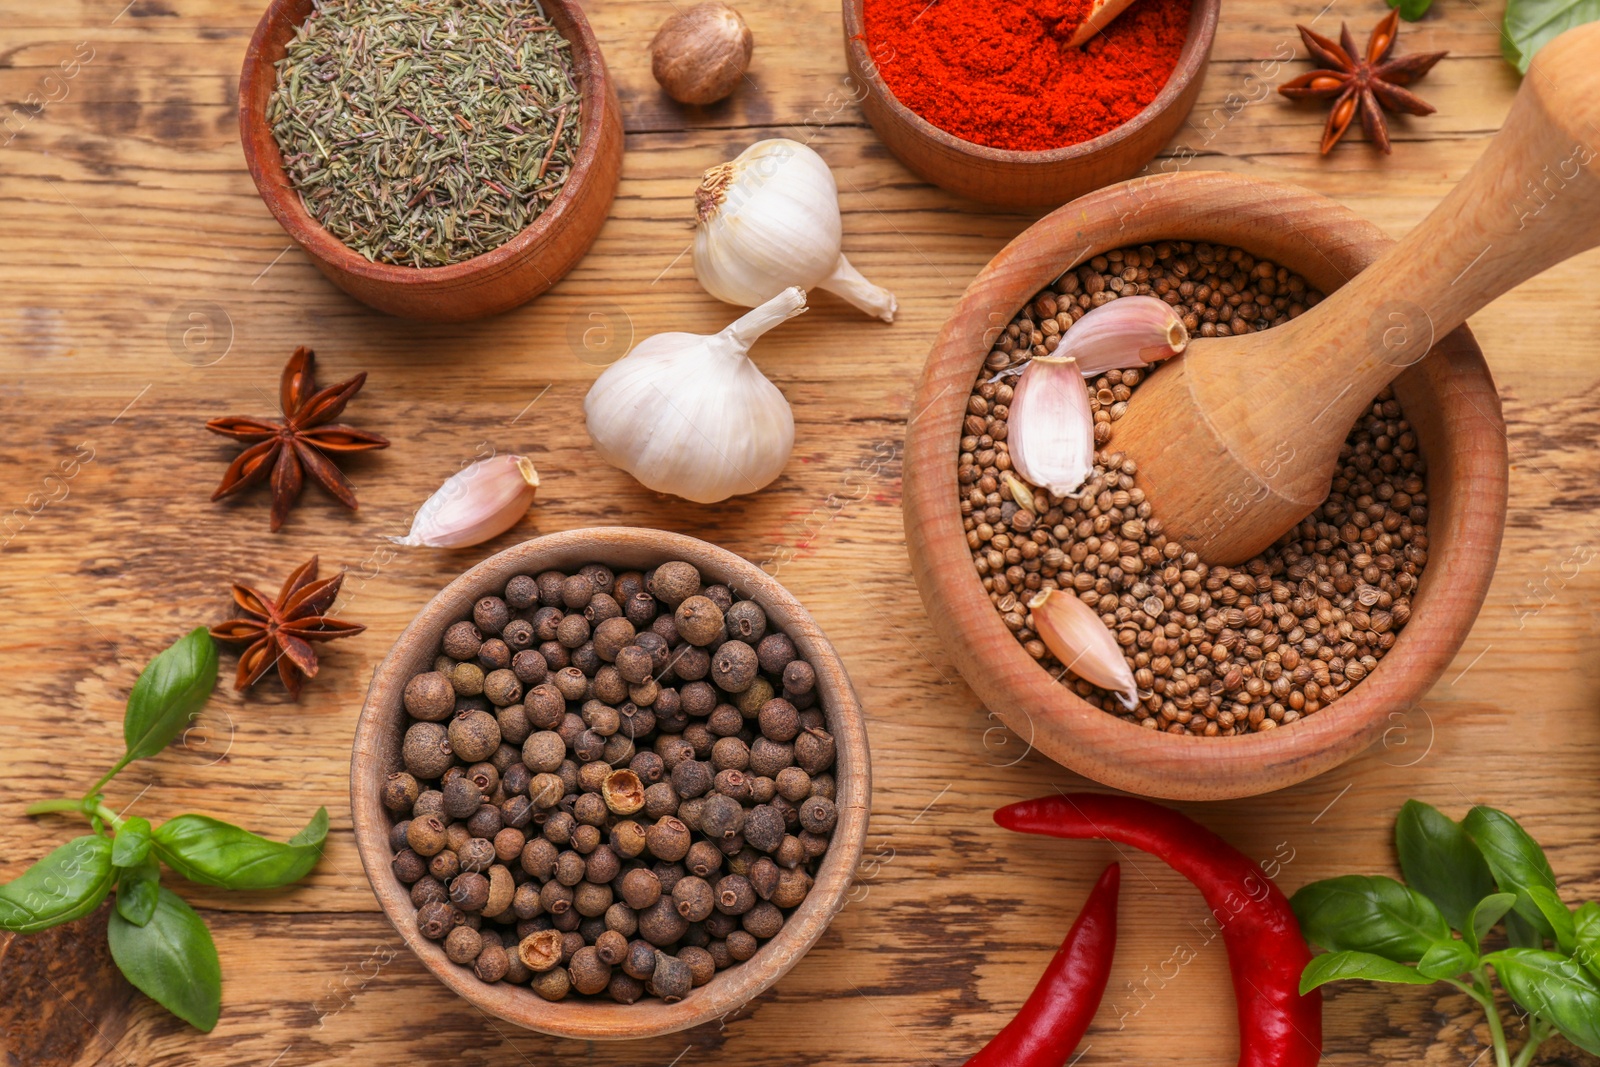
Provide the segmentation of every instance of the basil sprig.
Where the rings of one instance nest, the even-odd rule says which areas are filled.
[[[1418,986],[1444,980],[1477,1001],[1487,1014],[1497,1067],[1527,1067],[1543,1040],[1557,1032],[1588,1052],[1600,1053],[1600,903],[1586,903],[1574,911],[1561,901],[1553,872],[1541,846],[1510,815],[1492,808],[1476,806],[1458,823],[1427,804],[1411,800],[1400,810],[1395,827],[1396,848],[1406,884],[1381,876],[1346,876],[1310,884],[1290,900],[1308,941],[1332,951],[1313,958],[1301,976],[1302,994],[1332,981],[1354,979]],[[1495,997],[1491,974],[1528,1015],[1528,1039],[1513,1061]],[[1487,952],[1485,942],[1500,925],[1509,947]]]
[[[105,804],[101,789],[132,761],[155,756],[177,737],[208,700],[217,679],[217,650],[205,629],[196,629],[157,655],[140,675],[129,696],[124,717],[125,754],[83,797],[46,800],[28,807],[28,814],[67,813],[87,818],[95,831],[63,844],[11,882],[0,886],[0,930],[32,933],[86,916],[114,892],[116,901],[107,926],[112,957],[131,984],[198,1029],[210,1031],[219,1019],[222,975],[215,946],[203,918],[179,897],[160,885],[161,863],[192,881],[229,889],[251,890],[284,887],[304,877],[319,860],[329,825],[326,808],[320,808],[307,826],[284,844],[210,817],[187,813],[157,826],[138,815],[124,818]]]

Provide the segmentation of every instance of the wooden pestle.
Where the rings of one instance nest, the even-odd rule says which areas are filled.
[[[1195,338],[1184,354],[1157,368],[1117,425],[1113,448],[1139,463],[1139,482],[1168,533],[1212,563],[1235,564],[1248,560],[1304,519],[1327,497],[1343,439],[1380,390],[1474,312],[1522,281],[1600,242],[1600,23],[1589,23],[1562,33],[1538,53],[1498,134],[1471,170],[1428,216],[1377,260],[1304,315],[1268,331],[1230,338]]]

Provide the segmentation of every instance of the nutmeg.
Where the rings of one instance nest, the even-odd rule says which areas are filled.
[[[707,105],[723,99],[734,91],[745,74],[752,54],[753,38],[750,30],[738,12],[724,3],[711,0],[674,15],[661,26],[651,44],[652,74],[669,96],[684,104]]]

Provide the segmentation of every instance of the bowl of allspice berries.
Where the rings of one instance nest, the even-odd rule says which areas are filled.
[[[722,549],[689,537],[647,529],[599,528],[543,536],[497,554],[449,583],[408,626],[377,671],[359,720],[352,763],[352,801],[357,848],[380,905],[408,945],[441,981],[484,1011],[531,1030],[583,1039],[638,1038],[678,1031],[734,1011],[777,981],[815,942],[842,905],[861,854],[868,820],[870,781],[863,713],[836,652],[804,608],[765,571]]]

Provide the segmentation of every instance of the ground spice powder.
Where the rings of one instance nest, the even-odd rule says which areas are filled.
[[[965,140],[1000,149],[1034,151],[1068,146],[1106,134],[1148,106],[1165,85],[1181,52],[1189,23],[1190,0],[1139,0],[1081,49],[1065,45],[1089,10],[1089,0],[865,0],[863,37],[872,60],[899,101],[931,123]]]

